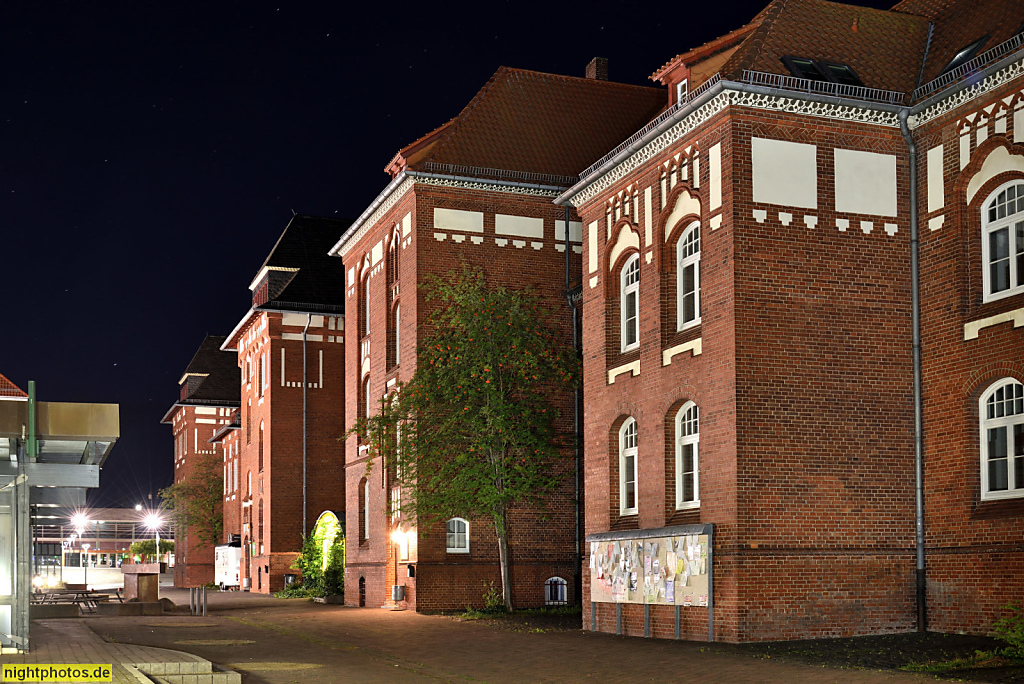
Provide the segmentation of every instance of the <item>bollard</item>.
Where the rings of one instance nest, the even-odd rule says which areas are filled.
[[[203,617],[207,617],[207,587],[204,586],[202,589],[202,613]]]

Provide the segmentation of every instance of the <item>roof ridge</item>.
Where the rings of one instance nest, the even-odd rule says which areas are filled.
[[[772,0],[761,13],[763,17],[758,25],[740,44],[733,55],[722,66],[720,71],[723,75],[741,73],[751,67],[758,56],[772,27],[782,14],[788,0]]]
[[[455,134],[468,115],[481,101],[485,93],[491,89],[497,82],[499,78],[509,71],[508,67],[500,66],[488,80],[477,92],[467,105],[447,124],[447,128],[425,158],[421,162],[431,161],[436,155]]]

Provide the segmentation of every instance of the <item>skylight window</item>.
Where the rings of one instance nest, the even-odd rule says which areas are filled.
[[[823,81],[852,86],[863,86],[862,82],[849,65],[800,57],[784,56],[782,62],[794,77],[815,81]]]
[[[809,80],[820,81],[828,80],[823,71],[818,66],[814,60],[796,57],[783,57],[782,60],[785,65],[793,76]]]
[[[986,43],[990,36],[986,35],[978,39],[972,43],[960,49],[948,64],[944,68],[940,73],[940,75],[951,71],[971,60],[977,55],[983,45]]]

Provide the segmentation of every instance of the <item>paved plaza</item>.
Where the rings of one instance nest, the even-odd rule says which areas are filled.
[[[572,631],[518,632],[477,623],[409,612],[315,604],[302,599],[282,600],[252,594],[210,592],[208,617],[188,616],[188,591],[163,588],[161,594],[178,603],[178,612],[161,616],[121,617],[90,616],[77,619],[34,621],[32,654],[4,657],[5,662],[114,662],[115,681],[141,684],[156,663],[164,663],[161,672],[184,675],[173,680],[187,684],[217,681],[195,673],[218,672],[218,667],[239,673],[244,684],[318,684],[332,682],[472,681],[477,682],[620,682],[698,680],[732,682],[813,682],[872,683],[922,682],[924,678],[908,674],[817,667],[798,663],[754,658],[695,642],[675,642]]]

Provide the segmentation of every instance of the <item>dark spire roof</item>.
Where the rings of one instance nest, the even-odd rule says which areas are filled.
[[[291,219],[259,271],[260,280],[253,289],[253,306],[303,310],[307,308],[329,307],[334,311],[343,311],[345,293],[343,271],[340,261],[328,256],[328,251],[351,222],[329,218],[299,214]]]

